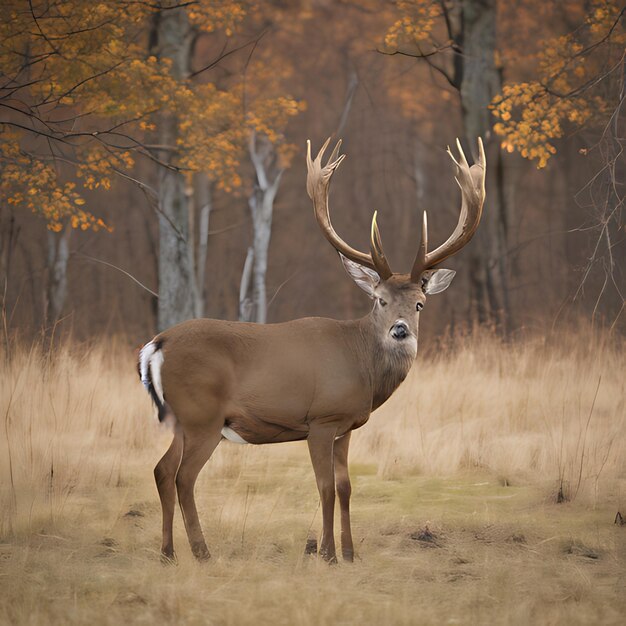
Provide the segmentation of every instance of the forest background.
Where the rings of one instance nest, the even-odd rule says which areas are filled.
[[[457,220],[460,198],[445,147],[460,137],[469,155],[478,135],[486,139],[489,168],[485,216],[476,240],[448,264],[459,272],[452,291],[429,301],[424,338],[484,322],[507,334],[530,328],[539,331],[579,317],[623,329],[625,237],[624,212],[624,6],[611,1],[507,2],[472,0],[235,2],[91,2],[8,2],[1,21],[0,150],[0,280],[5,332],[27,336],[67,332],[79,339],[121,333],[137,345],[159,329],[193,316],[275,322],[313,314],[343,318],[364,314],[370,304],[345,276],[335,253],[319,233],[305,189],[305,146],[310,137],[315,151],[330,134],[342,137],[347,158],[332,188],[331,211],[336,230],[355,247],[366,248],[372,212],[377,208],[385,249],[396,272],[408,268],[416,251],[423,209],[429,212],[432,246],[446,238]]]

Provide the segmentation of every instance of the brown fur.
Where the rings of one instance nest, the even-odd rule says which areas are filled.
[[[205,319],[187,321],[157,336],[162,343],[164,358],[162,377],[165,400],[182,426],[214,420],[228,426],[250,443],[260,444],[305,439],[311,422],[333,416],[340,436],[366,421],[371,411],[381,405],[406,377],[415,356],[400,350],[391,351],[371,336],[371,328],[377,323],[371,314],[361,320],[343,321],[320,318],[306,318],[281,324],[261,325]],[[341,419],[335,417],[340,407]]]
[[[376,295],[389,302],[384,308],[377,301],[371,313],[362,319],[347,321],[318,318],[306,318],[280,324],[263,325],[205,319],[187,321],[160,334],[153,341],[160,343],[164,358],[161,370],[164,399],[175,420],[175,441],[154,471],[163,507],[163,555],[173,559],[172,524],[175,493],[177,489],[192,548],[198,558],[209,557],[193,502],[193,486],[198,473],[220,440],[222,427],[227,426],[251,444],[262,444],[308,439],[323,505],[326,509],[321,553],[330,560],[336,559],[329,506],[334,506],[335,483],[340,498],[344,558],[350,558],[353,553],[349,523],[349,495],[351,490],[347,470],[347,456],[350,431],[366,423],[372,411],[383,403],[406,377],[415,357],[418,317],[415,304],[426,299],[420,287],[408,283],[408,276],[395,276],[377,286]],[[399,317],[405,319],[410,327],[410,337],[402,343],[391,339],[388,331]]]

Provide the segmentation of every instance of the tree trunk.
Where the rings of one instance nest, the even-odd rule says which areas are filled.
[[[271,235],[271,230],[273,206],[273,198],[268,201],[268,193],[256,190],[250,200],[250,206],[253,216],[254,231],[253,246],[254,253],[253,260],[253,299],[255,314],[255,322],[260,323],[265,323],[267,318],[267,304],[266,285],[267,263],[269,246]]]
[[[66,225],[61,233],[55,233],[48,230],[47,237],[48,250],[47,259],[47,278],[44,299],[44,318],[47,332],[52,329],[61,316],[67,295],[67,270],[69,258],[69,241],[72,230],[71,226]]]
[[[240,319],[265,324],[267,317],[266,277],[268,253],[271,234],[274,201],[280,184],[283,170],[277,166],[277,156],[275,148],[266,137],[258,138],[253,131],[250,140],[250,154],[256,173],[255,189],[249,199],[249,205],[252,217],[253,229],[253,243],[251,251],[249,249],[242,277],[240,292]]]
[[[252,277],[254,255],[254,251],[252,247],[249,247],[247,253],[245,261],[240,284],[239,303],[239,320],[249,322],[253,320],[254,309],[252,299],[250,296],[250,288]]]
[[[193,257],[193,242],[190,237],[189,205],[184,178],[179,171],[163,167],[159,176],[159,285],[158,328],[161,330],[195,316],[196,290]],[[170,60],[172,76],[180,81],[187,77],[190,60],[192,35],[185,8],[179,8],[160,12],[155,25],[157,48],[160,58]],[[178,119],[174,113],[164,113],[159,128],[159,142],[164,148],[161,158],[174,167],[175,159],[176,141],[178,137]]]
[[[471,287],[471,299],[475,308],[480,323],[493,322],[506,333],[510,327],[510,314],[507,263],[507,231],[509,220],[506,207],[505,184],[506,168],[498,142],[492,132],[492,116],[488,107],[493,98],[501,89],[501,75],[495,63],[496,29],[496,0],[464,0],[462,21],[463,65],[459,83],[466,144],[476,158],[476,138],[481,137],[488,142],[487,150],[491,173],[488,179],[489,188],[481,226],[477,234],[475,243],[470,247]]]
[[[210,214],[212,209],[212,198],[209,178],[204,175],[198,175],[196,182],[196,198],[200,207],[198,219],[198,236],[196,262],[196,285],[195,316],[200,317],[204,316],[206,307],[206,287],[205,282],[208,247]]]
[[[19,227],[16,227],[14,214],[11,210],[5,215],[0,206],[0,296],[1,310],[6,312],[6,302],[5,300],[8,289],[13,254],[19,233]]]

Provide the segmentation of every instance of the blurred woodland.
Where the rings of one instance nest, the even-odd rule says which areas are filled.
[[[623,330],[626,251],[624,129],[626,10],[622,2],[605,0],[396,0],[191,1],[5,0],[0,18],[0,292],[5,333],[71,332],[79,339],[119,332],[138,343],[156,330],[194,316],[276,322],[313,314],[344,318],[365,314],[370,304],[345,275],[336,254],[320,234],[305,187],[306,139],[311,138],[314,152],[330,134],[343,138],[347,158],[333,181],[330,213],[337,231],[356,248],[367,249],[372,212],[378,210],[383,241],[394,271],[409,270],[418,245],[422,211],[428,209],[432,246],[449,236],[459,215],[460,197],[446,149],[459,136],[469,156],[479,135],[487,142],[487,205],[478,235],[448,266],[459,271],[452,290],[428,302],[424,321],[434,330],[491,324],[504,334],[583,318]]]

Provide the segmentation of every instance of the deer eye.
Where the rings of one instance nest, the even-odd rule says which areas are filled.
[[[418,312],[422,310],[424,306],[422,302],[417,302],[416,307],[416,309]]]
[[[379,302],[380,306],[384,307],[388,304],[387,303],[384,299],[380,298],[378,298],[378,304]]]

